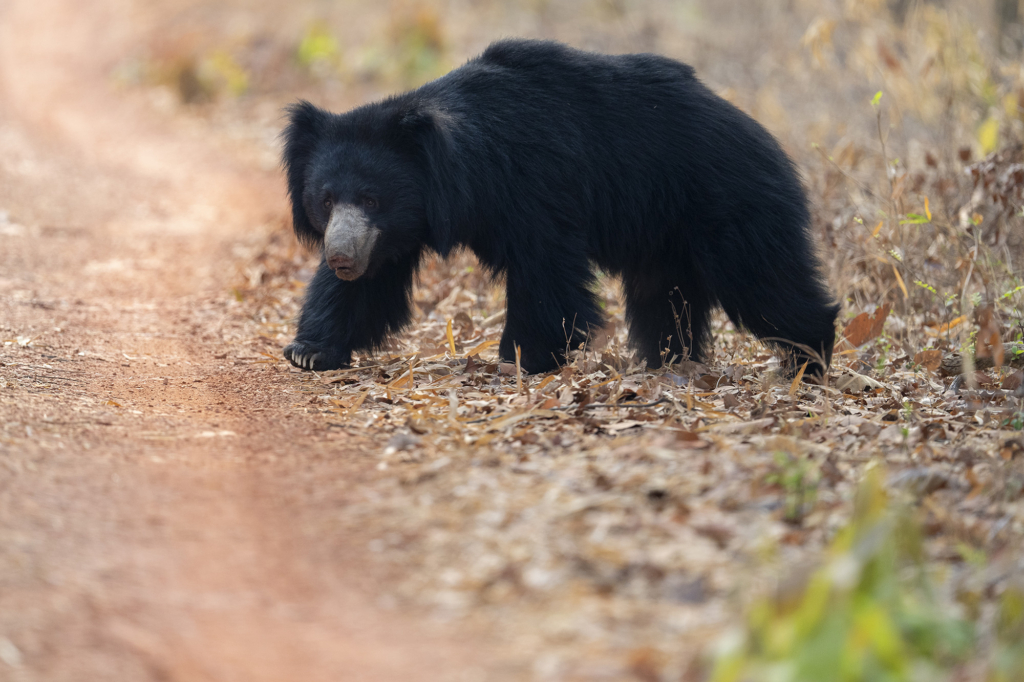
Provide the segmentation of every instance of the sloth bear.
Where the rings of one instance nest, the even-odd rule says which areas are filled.
[[[810,238],[808,205],[794,165],[766,129],[703,85],[688,65],[653,54],[604,55],[579,51],[555,42],[507,40],[492,44],[480,57],[417,89],[337,115],[301,101],[290,108],[283,153],[296,236],[322,250],[323,260],[307,291],[294,342],[284,348],[284,356],[296,367],[321,371],[349,366],[352,350],[373,349],[408,323],[413,276],[426,249],[444,256],[466,246],[507,286],[506,324],[499,348],[501,358],[512,360],[519,345],[523,369],[534,373],[555,369],[603,320],[593,292],[595,266],[622,278],[631,343],[650,368],[675,359],[700,359],[708,349],[710,312],[719,304],[733,321],[783,352],[791,369],[809,361],[808,374],[824,374],[831,358],[838,309],[824,284]]]

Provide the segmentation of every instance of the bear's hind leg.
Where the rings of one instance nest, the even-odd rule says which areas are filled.
[[[499,347],[500,358],[513,363],[516,357],[516,345],[520,347],[522,367],[532,374],[553,370],[565,361],[566,350],[576,350],[588,335],[603,325],[603,318],[590,288],[593,278],[587,261],[568,260],[563,252],[558,263],[543,264],[538,262],[526,272],[507,272],[506,324]]]
[[[813,258],[807,248],[806,254],[779,254],[775,260],[747,264],[746,268],[726,266],[715,274],[717,298],[734,324],[741,325],[767,343],[783,351],[786,371],[792,375],[806,362],[806,376],[822,376],[831,360],[835,333],[834,323],[839,307],[833,302],[818,276]],[[726,261],[737,265],[742,259]]]
[[[652,277],[646,274],[626,273],[622,277],[630,342],[650,368],[660,367],[665,362],[703,359],[710,337],[709,319],[712,301],[698,282],[686,282],[682,278]]]

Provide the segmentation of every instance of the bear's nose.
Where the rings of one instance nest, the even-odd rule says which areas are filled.
[[[355,265],[355,261],[353,258],[337,254],[328,256],[327,263],[330,268],[336,271],[340,269],[345,270],[351,269]]]

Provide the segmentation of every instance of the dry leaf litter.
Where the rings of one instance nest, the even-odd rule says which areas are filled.
[[[440,618],[478,618],[507,635],[515,651],[536,653],[539,676],[601,678],[654,668],[666,680],[693,670],[695,655],[731,624],[743,601],[815,564],[817,553],[849,516],[851,498],[866,466],[885,464],[891,488],[909,493],[924,506],[930,553],[978,589],[991,589],[1007,575],[995,567],[981,579],[962,568],[964,545],[1012,560],[1024,529],[1024,440],[1021,431],[1020,344],[1007,344],[1006,363],[962,377],[941,371],[952,359],[951,327],[972,327],[966,320],[944,325],[913,313],[899,315],[888,303],[845,322],[828,385],[820,386],[781,377],[772,353],[721,317],[716,325],[714,355],[704,364],[681,359],[654,372],[636,364],[626,344],[622,310],[615,280],[601,277],[599,290],[610,324],[580,349],[570,349],[571,364],[557,372],[532,377],[496,357],[504,307],[500,288],[466,255],[449,262],[425,261],[414,296],[415,321],[387,352],[358,356],[349,370],[292,374],[302,397],[293,407],[318,414],[340,450],[375,459],[379,482],[339,513],[339,526],[357,530],[369,519],[389,531],[366,546],[390,582],[379,603],[390,608],[426,608]],[[304,287],[316,263],[296,248],[283,226],[246,255],[245,283],[236,294],[249,300],[270,359],[289,338]],[[1011,336],[1008,322],[995,337]]]

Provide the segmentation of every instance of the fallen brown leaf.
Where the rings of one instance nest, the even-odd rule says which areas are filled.
[[[843,334],[844,339],[853,347],[858,347],[880,335],[891,309],[891,304],[886,302],[873,313],[861,313],[847,324]]]

